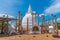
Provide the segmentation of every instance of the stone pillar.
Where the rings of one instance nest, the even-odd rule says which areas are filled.
[[[38,28],[39,26],[39,13],[38,15]]]
[[[28,23],[29,25],[28,21],[29,22],[27,17],[27,35],[29,32],[29,30],[28,25],[29,27]]]
[[[16,16],[16,21],[15,30],[17,33],[17,18]]]
[[[56,28],[56,35],[58,35],[58,31],[57,20],[56,15],[54,16]]]
[[[9,30],[8,25],[9,25],[8,20],[8,14],[7,16],[7,20],[6,31],[9,36],[9,31],[8,28]]]
[[[54,32],[52,33],[56,33],[55,29],[56,29],[55,25],[56,27],[54,20],[54,16],[55,15],[51,14],[53,18],[52,20],[53,26],[53,28]]]
[[[21,32],[23,35],[23,31],[22,22],[22,14],[20,14],[21,19],[20,20],[21,28]]]
[[[45,22],[45,19],[43,14],[42,16],[42,23],[41,32],[44,33],[45,33],[45,24],[44,26]]]
[[[54,30],[56,34],[58,37],[58,31],[57,20],[56,15],[54,15],[52,14],[54,21],[53,19],[54,23]],[[55,31],[55,30],[56,30],[57,31]]]
[[[32,28],[34,26],[33,19],[33,12],[32,15]]]
[[[21,18],[20,20],[21,16],[20,11],[18,13],[18,32],[21,32]]]

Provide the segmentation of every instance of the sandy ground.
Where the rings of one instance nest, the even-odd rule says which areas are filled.
[[[18,35],[6,37],[0,37],[0,40],[60,40],[60,38],[56,38],[52,37],[52,34],[29,34],[30,35],[26,34],[22,34],[24,35]],[[48,37],[46,36],[48,35]]]

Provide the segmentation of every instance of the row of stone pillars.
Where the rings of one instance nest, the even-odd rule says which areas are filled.
[[[38,26],[37,25],[34,25],[34,20],[35,20],[35,22],[36,22],[36,13],[32,13],[31,15],[32,15],[32,26],[37,26],[37,27],[39,26],[39,14],[37,14],[38,17]],[[27,35],[29,31],[29,28],[28,25],[29,25],[29,21],[28,22],[29,18],[27,18]],[[35,18],[33,18],[34,16]],[[33,20],[33,19],[35,19]],[[33,29],[33,27],[32,28]],[[36,24],[36,23],[35,24]]]
[[[56,26],[53,26],[54,27],[54,31],[56,30],[56,32],[53,33],[56,33],[58,35],[57,18],[56,15],[54,15],[52,14],[52,17],[53,17],[53,22],[54,22],[53,24]],[[49,30],[46,30],[46,25],[45,25],[45,15],[42,15],[42,27],[41,27],[42,30],[40,31],[43,33],[45,32],[46,33],[46,31],[49,31]],[[36,19],[36,14],[32,14],[32,26],[34,22],[33,22],[33,15],[35,15],[35,19]],[[38,15],[38,26],[39,26],[39,14],[37,14]],[[48,26],[49,26],[50,20],[48,20]],[[55,22],[54,22],[55,19]],[[54,23],[55,23],[55,24]]]
[[[16,17],[17,21],[16,19],[16,27],[15,25],[16,32],[18,32],[22,34],[23,33],[22,22],[22,13],[21,15],[20,11],[18,11],[18,17]]]
[[[8,34],[9,32],[8,32],[8,25],[10,24],[8,23],[8,15],[7,15],[7,19],[5,19],[5,15],[3,15],[3,18],[1,19],[1,22],[2,22],[2,29],[1,29],[1,34]],[[5,25],[6,27],[4,27],[5,22],[7,24]],[[5,28],[5,30],[4,29]],[[5,32],[4,32],[5,31]]]
[[[21,11],[17,12],[19,13],[18,21],[19,19],[18,24],[18,30],[19,32],[23,32],[23,29],[21,23],[22,25],[22,16],[20,12]],[[45,27],[44,23],[45,25],[45,17],[46,16],[42,15],[42,25],[41,29],[43,29],[41,31],[43,34],[44,30],[46,30]],[[56,16],[52,15],[53,17],[54,20],[55,18],[55,24],[53,25],[56,25],[56,34],[58,34],[58,29],[57,25]],[[32,26],[34,26],[33,17],[34,14],[35,16],[35,22],[36,20],[36,14],[32,13]],[[29,29],[28,26],[28,17],[27,19],[27,33]],[[38,18],[38,27],[39,25],[39,14],[37,14]],[[16,20],[16,24],[17,26],[17,22]],[[48,23],[48,25],[49,25],[49,24]],[[17,27],[16,26],[16,28],[17,28]]]
[[[34,26],[34,21],[33,23],[34,19],[33,21],[33,16],[35,16],[35,23],[36,21],[36,16],[38,16],[38,27],[39,25],[39,14],[33,13],[32,14],[32,26]],[[36,25],[35,24],[35,26],[36,26]]]
[[[51,14],[53,18],[53,24],[54,34],[55,32],[57,36],[58,34],[58,28],[57,23],[57,19],[56,15]],[[45,19],[43,14],[42,16],[42,26],[45,27],[45,24],[44,26],[45,23]],[[50,20],[48,20],[48,25],[49,27]],[[41,29],[43,30],[45,29]],[[54,20],[55,20],[55,21],[54,22]],[[42,31],[42,32],[43,32],[44,31]]]
[[[57,19],[56,15],[53,15],[52,13],[53,18],[53,22],[54,30],[55,35],[59,36],[58,35],[58,30]]]

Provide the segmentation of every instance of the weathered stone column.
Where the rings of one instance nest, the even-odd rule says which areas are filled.
[[[41,29],[42,33],[45,33],[45,24],[44,26],[45,23],[45,19],[43,14],[42,16],[42,25]]]
[[[39,13],[38,15],[38,28],[39,26]]]
[[[57,20],[56,15],[54,16],[56,28],[56,35],[58,35],[58,31]]]
[[[34,26],[33,17],[33,12],[32,15],[32,28]]]
[[[28,25],[29,27],[28,23],[29,25],[28,21],[29,22],[27,17],[27,35],[29,31]]]
[[[18,11],[18,31],[21,32],[21,21],[20,17],[21,17],[20,11]]]
[[[8,25],[9,25],[8,20],[8,14],[7,16],[7,20],[6,31],[9,36],[9,31],[8,28],[9,30]]]
[[[36,13],[34,14],[35,16],[35,21],[36,22]],[[35,26],[38,24],[36,23],[35,24]]]
[[[20,20],[21,28],[21,32],[23,35],[23,31],[22,22],[22,14],[20,14],[21,19]]]
[[[58,28],[57,23],[57,19],[56,15],[54,15],[52,14],[54,21],[53,19],[54,23],[54,30],[56,34],[58,37]],[[55,31],[55,30],[56,30],[57,31]]]
[[[16,16],[16,21],[15,30],[17,33],[17,20],[18,20]]]

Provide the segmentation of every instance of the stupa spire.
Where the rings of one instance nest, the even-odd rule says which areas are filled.
[[[29,3],[28,13],[31,13],[32,12],[31,5]]]

